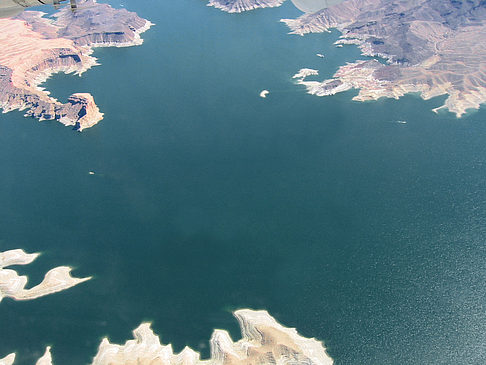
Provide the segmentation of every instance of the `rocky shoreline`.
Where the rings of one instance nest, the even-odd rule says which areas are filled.
[[[228,332],[224,330],[215,330],[210,340],[211,358],[201,361],[199,353],[187,347],[178,354],[174,353],[171,345],[163,345],[151,329],[149,323],[144,323],[132,332],[135,339],[127,341],[124,345],[111,344],[107,338],[103,339],[93,360],[92,365],[156,364],[161,365],[248,365],[256,364],[263,365],[293,365],[297,364],[316,365],[332,365],[333,361],[320,341],[303,337],[294,329],[285,327],[280,324],[265,311],[257,311],[245,309],[236,311],[234,315],[238,321],[241,329],[242,339],[236,342],[232,340]],[[52,365],[51,347],[47,347],[45,353],[35,364],[39,365]],[[15,354],[11,354],[0,360],[0,365],[13,365],[15,358]]]
[[[332,29],[337,29],[343,34],[336,44],[339,48],[347,44],[356,44],[361,50],[363,55],[383,59],[386,63],[375,60],[358,60],[340,68],[333,78],[319,82],[299,78],[298,83],[305,85],[309,93],[320,96],[331,95],[351,89],[359,89],[359,94],[353,99],[358,101],[375,100],[384,97],[397,99],[408,93],[418,93],[424,100],[447,94],[446,102],[433,111],[445,109],[461,117],[469,110],[476,109],[486,102],[486,6],[483,0],[472,0],[465,2],[450,0],[347,0],[313,13],[307,13],[296,19],[281,19],[290,29],[292,34],[304,35],[308,33],[328,32]],[[285,0],[212,0],[207,4],[228,12],[237,13],[258,8],[280,6]]]
[[[359,89],[359,94],[353,99],[358,101],[373,100],[383,97],[397,99],[408,93],[417,92],[424,100],[441,95],[448,95],[445,104],[433,110],[446,109],[460,117],[471,109],[477,109],[486,102],[486,6],[479,0],[472,0],[468,2],[458,2],[451,0],[418,0],[413,2],[404,0],[350,0],[312,14],[306,14],[296,19],[283,19],[292,33],[301,35],[327,31],[336,27],[343,35],[336,45],[355,44],[361,49],[363,55],[385,59],[387,63],[381,63],[376,60],[357,61],[340,67],[333,78],[322,82],[308,81],[303,78],[298,82],[305,85],[309,93],[321,96],[330,95],[351,89]]]
[[[76,93],[70,96],[67,103],[62,103],[49,96],[49,92],[39,86],[53,74],[59,72],[81,74],[98,63],[92,55],[94,47],[126,47],[143,44],[140,34],[149,29],[152,23],[124,9],[115,9],[106,4],[99,4],[91,0],[80,3],[79,11],[73,13],[65,7],[51,18],[44,18],[42,13],[27,11],[15,18],[0,19],[0,105],[4,113],[14,110],[25,110],[25,116],[33,117],[39,120],[56,120],[79,131],[91,127],[99,122],[103,117],[90,93]]]

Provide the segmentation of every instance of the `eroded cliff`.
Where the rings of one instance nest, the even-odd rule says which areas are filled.
[[[142,44],[140,34],[150,28],[151,23],[124,9],[114,9],[106,4],[99,4],[92,0],[88,0],[80,3],[79,9],[74,13],[67,8],[60,10],[51,18],[44,18],[41,12],[26,11],[16,18],[0,19],[0,107],[6,112],[17,109],[26,111],[26,116],[31,116],[41,120],[56,120],[66,125],[70,125],[79,131],[97,124],[103,117],[90,94],[86,93],[77,93],[70,96],[67,103],[62,103],[50,96],[49,92],[39,87],[51,75],[58,72],[81,74],[96,64],[96,60],[92,55],[93,47],[123,47]]]

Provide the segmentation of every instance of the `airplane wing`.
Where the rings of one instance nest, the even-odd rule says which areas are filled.
[[[43,5],[48,4],[59,4],[59,0],[0,0],[0,18],[5,18],[12,17],[19,14],[26,8],[30,7]]]
[[[12,17],[18,14],[23,11],[24,8],[19,4],[11,0],[0,0],[0,18],[3,18]]]

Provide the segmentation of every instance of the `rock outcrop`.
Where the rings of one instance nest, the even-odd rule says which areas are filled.
[[[17,265],[26,265],[31,263],[37,258],[39,254],[26,254],[23,250],[18,249],[2,252],[0,252],[0,303],[4,298],[9,297],[18,300],[30,300],[57,292],[62,291],[79,284],[91,278],[74,278],[70,276],[71,268],[65,266],[57,267],[49,271],[45,276],[44,280],[39,284],[29,289],[25,289],[28,280],[26,276],[21,276],[15,271],[11,269],[4,269],[7,267]],[[8,365],[8,357],[0,361],[0,365],[2,365],[2,361]]]
[[[240,13],[245,11],[252,10],[260,8],[275,7],[282,5],[285,0],[210,0],[207,6],[213,6],[229,13]]]
[[[81,131],[86,128],[91,127],[96,124],[98,120],[101,120],[103,116],[96,105],[92,96],[87,93],[77,93],[70,96],[67,103],[59,110],[58,114],[60,117],[58,121],[67,126],[74,126],[74,129]]]
[[[385,64],[376,60],[358,61],[341,67],[332,79],[323,82],[300,80],[307,88],[308,92],[318,95],[330,95],[353,88],[361,90],[354,100],[373,100],[383,97],[398,98],[409,92],[418,92],[425,99],[447,94],[448,98],[440,109],[445,108],[460,117],[469,109],[477,109],[481,104],[486,102],[486,2],[479,0],[464,1],[446,0],[349,0],[342,3],[312,14],[306,14],[296,19],[282,19],[294,33],[302,35],[312,32],[323,32],[335,27],[342,32],[342,38],[336,44],[358,44],[364,55],[386,59]]]
[[[305,338],[299,335],[295,329],[287,328],[281,325],[265,311],[256,311],[245,309],[234,313],[241,327],[242,339],[234,343],[228,332],[223,330],[215,330],[210,341],[211,353],[211,359],[201,361],[198,353],[187,347],[180,354],[174,354],[171,345],[162,345],[159,339],[150,328],[150,324],[144,323],[133,331],[134,339],[128,341],[123,345],[112,344],[104,338],[91,365],[124,365],[128,364],[153,365],[248,365],[256,364],[263,365],[332,365],[333,361],[326,352],[322,343],[314,339]],[[42,358],[38,360],[37,365],[52,365],[49,346]],[[13,365],[15,354],[11,354],[0,361],[0,365]]]
[[[74,13],[67,8],[60,10],[51,18],[44,18],[41,12],[26,11],[16,18],[0,19],[0,107],[5,112],[17,109],[26,111],[26,116],[31,116],[41,120],[57,120],[66,125],[72,125],[79,131],[97,124],[103,117],[90,94],[84,93],[77,93],[68,98],[68,103],[62,103],[50,96],[40,85],[53,74],[60,72],[81,74],[96,64],[96,60],[92,55],[93,47],[123,47],[142,44],[140,34],[150,28],[151,23],[124,9],[114,9],[106,4],[99,4],[92,0],[79,3],[79,9]]]

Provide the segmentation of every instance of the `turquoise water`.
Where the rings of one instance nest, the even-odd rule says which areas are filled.
[[[76,276],[93,275],[94,280],[61,293],[28,302],[3,301],[0,305],[0,355],[18,352],[18,364],[31,364],[51,344],[55,364],[87,365],[104,335],[117,342],[126,341],[141,321],[150,320],[164,343],[172,342],[177,351],[187,344],[208,356],[207,343],[213,328],[226,328],[238,339],[238,328],[230,311],[243,307],[266,309],[286,326],[296,327],[302,335],[323,339],[337,364],[484,364],[486,357],[485,277],[486,273],[486,126],[484,109],[459,120],[447,113],[436,115],[429,110],[441,104],[443,98],[423,101],[414,96],[368,103],[351,102],[354,91],[324,99],[308,95],[290,79],[301,67],[319,68],[322,78],[331,75],[340,64],[360,57],[357,48],[333,48],[338,33],[291,37],[279,19],[299,15],[291,5],[233,16],[205,6],[202,0],[128,2],[122,4],[158,24],[144,35],[145,45],[127,49],[100,49],[95,52],[103,66],[94,68],[81,77],[58,75],[46,83],[54,96],[65,99],[73,92],[91,92],[106,117],[99,125],[80,134],[53,122],[37,123],[18,112],[0,116],[0,250],[18,247],[44,253],[34,264],[18,269],[36,280],[54,265],[73,265]],[[271,91],[266,100],[257,97],[262,88]],[[314,56],[324,52],[325,60]]]

